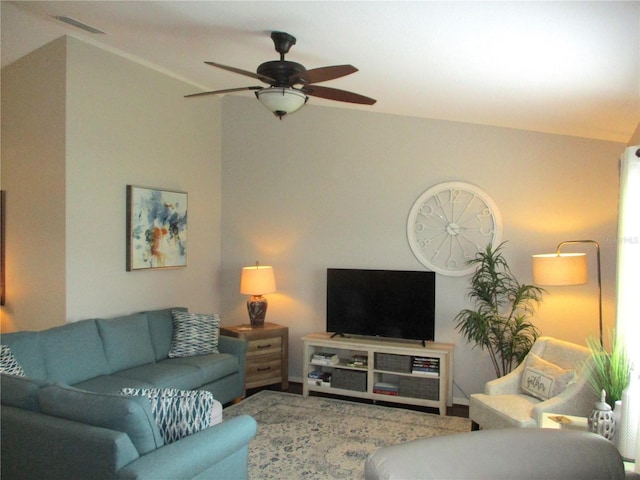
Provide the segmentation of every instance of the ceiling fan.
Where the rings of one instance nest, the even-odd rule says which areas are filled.
[[[308,101],[308,95],[337,101],[368,105],[376,104],[376,100],[356,93],[338,89],[315,85],[317,83],[335,79],[357,72],[359,70],[351,65],[340,65],[323,67],[307,70],[303,65],[285,59],[285,55],[296,42],[296,38],[285,32],[274,31],[270,34],[276,50],[280,55],[280,61],[268,61],[260,65],[255,73],[237,68],[207,61],[206,64],[259,80],[269,85],[268,87],[252,86],[211,91],[186,95],[186,97],[192,97],[248,90],[253,90],[259,101],[275,115],[280,118],[301,108]]]

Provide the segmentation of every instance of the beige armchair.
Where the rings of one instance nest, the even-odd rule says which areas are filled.
[[[544,412],[587,417],[598,397],[588,382],[588,374],[592,362],[590,350],[586,347],[549,337],[540,337],[535,343],[526,359],[510,373],[500,378],[486,383],[484,394],[471,394],[469,416],[474,423],[474,428],[489,429],[520,427],[536,427],[540,425],[542,416]],[[564,386],[557,373],[554,386],[554,375],[548,371],[540,373],[533,368],[545,362],[552,364],[549,369],[555,368],[556,373],[565,371],[564,377],[571,377]],[[547,394],[549,398],[532,396],[530,389],[531,385],[544,389],[548,388]],[[551,388],[560,389],[559,393],[551,395]],[[567,374],[566,370],[575,372],[575,375]]]

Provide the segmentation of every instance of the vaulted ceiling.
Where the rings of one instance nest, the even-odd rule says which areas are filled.
[[[627,142],[640,122],[640,1],[515,2],[347,1],[2,1],[1,7],[2,67],[63,34],[71,35],[177,77],[193,85],[183,93],[256,85],[256,80],[203,64],[205,60],[254,71],[261,62],[278,59],[269,33],[275,29],[295,35],[297,43],[286,57],[309,68],[352,63],[360,72],[322,84],[359,93],[378,99],[374,106],[362,106],[311,98],[312,104],[498,126],[623,142]],[[55,19],[63,15],[105,32],[95,35]],[[251,96],[250,92],[232,94]],[[284,121],[294,122],[294,115]]]

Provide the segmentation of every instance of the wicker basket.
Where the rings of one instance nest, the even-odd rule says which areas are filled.
[[[401,396],[424,399],[431,400],[439,400],[439,384],[440,380],[437,378],[425,378],[407,377],[403,376],[399,378],[399,395]]]
[[[341,369],[336,369],[333,373],[331,379],[331,387],[343,389],[363,392],[367,390],[367,372],[363,372]]]
[[[375,353],[375,369],[403,373],[410,373],[412,368],[412,357],[408,355],[402,355],[382,353]]]

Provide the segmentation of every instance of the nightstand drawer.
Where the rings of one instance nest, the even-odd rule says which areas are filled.
[[[275,354],[280,357],[282,350],[282,341],[281,337],[271,337],[273,338],[268,338],[252,340],[248,341],[247,357],[259,355]]]
[[[273,356],[269,356],[263,360],[261,356],[261,361],[248,361],[246,367],[246,384],[247,388],[252,388],[256,386],[267,385],[271,383],[276,383],[280,381],[282,373],[281,366],[282,364],[280,355],[275,355]]]

